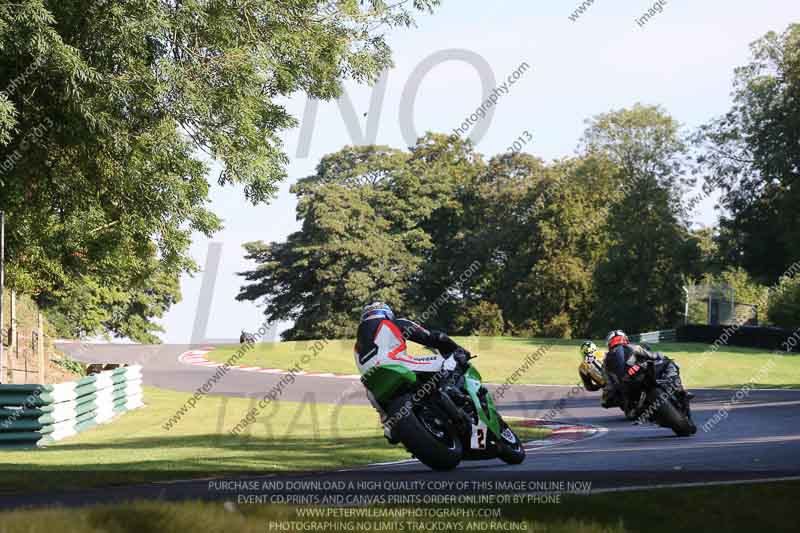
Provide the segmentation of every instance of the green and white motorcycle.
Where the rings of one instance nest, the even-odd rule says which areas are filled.
[[[401,442],[412,455],[431,468],[437,470],[452,470],[463,460],[478,460],[498,458],[510,464],[519,464],[525,459],[525,452],[522,442],[497,412],[493,399],[481,382],[481,376],[475,367],[468,363],[465,371],[459,371],[457,380],[453,381],[449,374],[414,372],[401,364],[383,364],[372,368],[360,378],[386,413],[387,417],[384,424],[391,432],[390,442]]]

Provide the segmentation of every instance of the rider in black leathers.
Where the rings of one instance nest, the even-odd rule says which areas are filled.
[[[626,397],[623,381],[629,367],[644,360],[651,361],[662,367],[661,378],[670,379],[675,386],[677,394],[691,400],[692,395],[684,388],[680,378],[678,365],[671,359],[658,352],[654,352],[640,345],[630,343],[626,334],[620,330],[615,330],[609,333],[606,340],[609,350],[605,358],[604,365],[608,379],[603,392],[603,407],[621,406],[629,419],[634,419],[639,415],[636,411],[635,399]]]

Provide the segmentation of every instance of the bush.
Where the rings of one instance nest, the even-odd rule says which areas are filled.
[[[83,365],[76,361],[65,355],[64,356],[51,358],[51,362],[62,368],[67,371],[82,377],[86,375],[86,371]]]
[[[494,303],[485,301],[481,301],[474,305],[467,306],[465,310],[456,318],[455,323],[456,329],[460,334],[467,335],[496,336],[502,335],[504,331],[504,321],[502,311],[499,306]]]
[[[792,277],[783,277],[774,292],[770,297],[768,311],[768,318],[770,322],[779,327],[793,329],[800,326],[800,275],[796,275]]]
[[[517,326],[512,323],[509,324],[509,330],[511,335],[517,337],[537,337],[541,332],[541,326],[535,319],[529,319]]]
[[[571,324],[569,315],[565,312],[562,312],[549,320],[542,329],[542,336],[550,338],[562,338],[567,339],[572,338],[573,330]]]

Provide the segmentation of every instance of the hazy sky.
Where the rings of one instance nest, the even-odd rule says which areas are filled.
[[[800,3],[796,0],[667,0],[662,12],[641,27],[636,21],[655,3],[648,0],[596,0],[575,23],[568,19],[582,0],[504,1],[445,0],[434,15],[418,16],[418,27],[391,33],[395,67],[388,73],[384,100],[378,110],[363,116],[369,109],[373,88],[348,85],[345,91],[354,105],[363,136],[368,120],[377,120],[377,143],[404,149],[407,145],[400,127],[401,95],[415,85],[409,79],[416,68],[431,56],[483,58],[483,74],[492,73],[499,86],[523,61],[532,67],[498,101],[484,137],[477,143],[477,150],[489,156],[505,151],[526,130],[534,137],[523,150],[547,160],[573,154],[589,116],[637,103],[660,104],[689,130],[729,109],[733,69],[749,60],[749,44],[771,30],[782,32],[790,22],[800,21]],[[359,140],[350,136],[336,102],[320,102],[307,155],[298,154],[301,127],[284,134],[285,149],[291,160],[288,169],[289,179],[281,185],[279,196],[268,205],[253,207],[243,200],[242,191],[232,188],[212,190],[212,209],[224,219],[226,227],[211,240],[197,236],[190,252],[202,267],[210,241],[223,243],[222,258],[210,308],[206,338],[237,338],[241,329],[255,330],[264,318],[256,304],[234,301],[242,280],[235,273],[252,267],[243,257],[242,243],[253,240],[280,241],[300,226],[295,219],[295,198],[287,190],[297,179],[312,174],[320,157]],[[480,72],[468,62],[454,59],[437,64],[419,83],[413,109],[413,123],[419,134],[427,130],[450,133],[483,102]],[[160,322],[166,331],[161,337],[166,342],[181,343],[190,341],[203,275],[182,279],[183,299]],[[307,97],[301,93],[286,101],[287,107],[302,123]],[[712,201],[706,201],[696,217],[698,222],[710,224],[716,220]]]

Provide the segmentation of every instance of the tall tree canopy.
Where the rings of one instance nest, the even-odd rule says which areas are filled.
[[[439,0],[419,0],[389,4],[381,0],[358,1],[278,0],[133,0],[124,2],[75,0],[21,0],[0,5],[0,116],[0,210],[7,212],[8,282],[17,289],[37,295],[39,302],[67,316],[77,334],[95,333],[103,329],[139,340],[153,341],[157,326],[151,322],[179,298],[178,275],[196,269],[187,251],[193,231],[211,235],[222,223],[208,208],[208,157],[221,161],[222,170],[214,180],[221,185],[239,183],[250,202],[264,202],[273,197],[287,161],[278,134],[297,122],[280,103],[280,98],[301,91],[314,98],[329,99],[338,95],[343,80],[370,82],[390,63],[390,52],[383,35],[386,28],[412,25],[411,10],[430,10]]]
[[[246,282],[237,298],[241,300],[263,300],[270,320],[293,320],[295,325],[283,335],[289,339],[353,336],[362,304],[377,299],[389,301],[399,313],[425,319],[428,324],[461,334],[502,332],[554,336],[586,335],[605,320],[618,320],[619,327],[660,327],[679,310],[688,234],[681,224],[679,195],[666,184],[680,178],[665,171],[642,175],[655,183],[633,189],[630,200],[621,192],[627,176],[623,163],[614,160],[616,145],[596,143],[590,153],[548,164],[527,154],[502,154],[485,161],[469,143],[451,136],[427,134],[406,152],[379,146],[347,148],[323,158],[314,175],[300,180],[293,190],[299,196],[298,213],[303,227],[282,243],[247,243],[247,257],[256,263],[255,269],[242,273]],[[636,256],[636,273],[647,276],[630,291],[609,296],[594,274],[605,265],[613,283],[630,283],[627,259],[630,254]],[[659,110],[647,108],[641,125],[662,134],[658,124],[670,124]],[[642,159],[655,166],[653,159],[676,156],[667,150]],[[659,294],[677,289],[677,296],[659,300]],[[620,253],[606,260],[609,248]]]
[[[764,283],[773,284],[795,260],[800,259],[800,153],[800,25],[792,23],[783,34],[771,32],[751,45],[753,59],[748,65],[735,69],[734,104],[728,113],[703,127],[698,137],[705,150],[701,160],[707,173],[706,185],[709,189],[719,187],[722,192],[720,203],[724,209],[719,240],[722,253],[727,262],[742,266]]]

